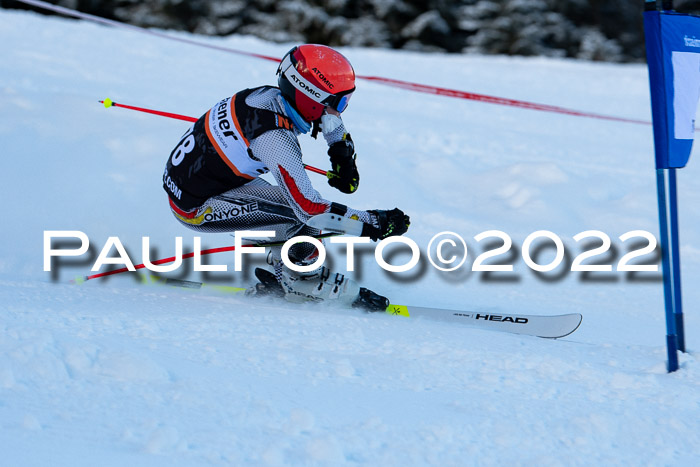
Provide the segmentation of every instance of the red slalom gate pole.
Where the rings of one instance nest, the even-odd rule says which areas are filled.
[[[169,118],[181,120],[194,123],[198,120],[197,118],[166,112],[150,109],[138,107],[117,103],[108,98],[98,101],[107,108],[112,107],[118,107],[141,112],[152,114]],[[304,164],[304,168],[308,171],[322,175],[327,176],[327,171],[315,167],[310,165]]]

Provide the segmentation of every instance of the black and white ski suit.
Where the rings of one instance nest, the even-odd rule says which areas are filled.
[[[314,189],[302,162],[302,152],[297,139],[301,133],[287,114],[281,93],[277,87],[264,86],[242,91],[219,102],[193,124],[171,153],[163,175],[163,186],[168,194],[172,212],[181,223],[194,230],[206,232],[231,232],[237,230],[276,230],[276,240],[285,240],[296,235],[313,235],[319,233],[304,225],[311,216],[329,212],[356,218],[366,223],[375,224],[374,215],[326,200]],[[343,138],[345,128],[343,124],[324,136],[329,146]],[[272,185],[258,176],[270,172],[278,185]]]

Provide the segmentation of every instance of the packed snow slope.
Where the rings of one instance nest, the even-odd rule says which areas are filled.
[[[440,273],[425,260],[417,270],[396,276],[380,270],[368,249],[353,277],[399,303],[503,313],[556,314],[579,312],[585,317],[581,329],[567,338],[554,341],[396,317],[275,303],[140,284],[131,276],[71,285],[68,280],[87,273],[108,237],[117,235],[136,264],[141,262],[141,237],[150,236],[154,258],[173,255],[176,236],[183,236],[188,252],[195,237],[171,216],[160,182],[165,161],[188,123],[97,104],[101,98],[198,117],[220,99],[246,87],[275,83],[274,63],[70,20],[0,9],[0,192],[6,208],[0,236],[0,445],[3,465],[425,465],[700,465],[700,363],[695,352],[700,338],[700,192],[697,153],[679,174],[682,257],[688,353],[681,356],[681,371],[666,375],[662,285],[658,273],[579,273],[567,271],[574,257],[601,242],[572,240],[579,231],[600,230],[612,238],[612,250],[593,260],[614,266],[633,247],[618,236],[637,229],[658,234],[651,127],[561,115],[411,92],[362,81],[343,118],[357,145],[361,184],[356,195],[341,195],[312,173],[322,195],[357,208],[403,208],[412,218],[409,236],[425,250],[433,234],[450,230],[466,238],[470,259],[456,272]],[[374,75],[636,119],[650,119],[646,67],[639,65],[615,65],[559,60],[425,54],[343,48],[360,75]],[[537,274],[520,257],[524,239],[537,230],[550,230],[562,238],[568,255],[553,272]],[[91,257],[63,259],[51,273],[43,271],[43,236],[45,230],[79,230],[91,240]],[[471,272],[475,256],[500,244],[492,238],[477,243],[474,236],[497,228],[513,238],[512,252],[495,259],[515,265],[512,273]],[[198,39],[280,58],[290,47],[244,37]],[[251,284],[252,258],[241,273],[234,273],[231,253],[208,257],[211,263],[231,265],[228,273],[211,273],[209,280],[240,286]],[[304,137],[301,142],[309,164],[328,168],[324,142]],[[230,246],[230,235],[207,235],[204,247]],[[536,261],[546,265],[554,256],[553,248],[543,247]],[[178,277],[201,279],[186,260]],[[652,253],[634,261],[653,264],[659,260]],[[334,251],[334,268],[342,270],[344,258]],[[402,249],[392,257],[397,264],[408,258]]]

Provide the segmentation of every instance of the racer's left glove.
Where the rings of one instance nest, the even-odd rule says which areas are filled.
[[[328,181],[329,185],[344,193],[349,194],[354,193],[357,189],[359,185],[359,173],[356,166],[356,156],[353,142],[349,133],[343,134],[343,139],[330,145],[328,152],[331,163],[331,170],[327,172]]]

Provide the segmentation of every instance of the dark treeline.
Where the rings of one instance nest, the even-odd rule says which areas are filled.
[[[311,42],[335,45],[365,46],[423,51],[565,57],[616,62],[644,61],[642,0],[369,0],[136,0],[55,0],[49,2],[80,11],[140,26],[180,30],[209,35],[247,34],[278,42]],[[700,0],[675,0],[674,7],[680,12],[700,14]],[[7,8],[29,8],[16,1],[0,0],[0,6]]]

